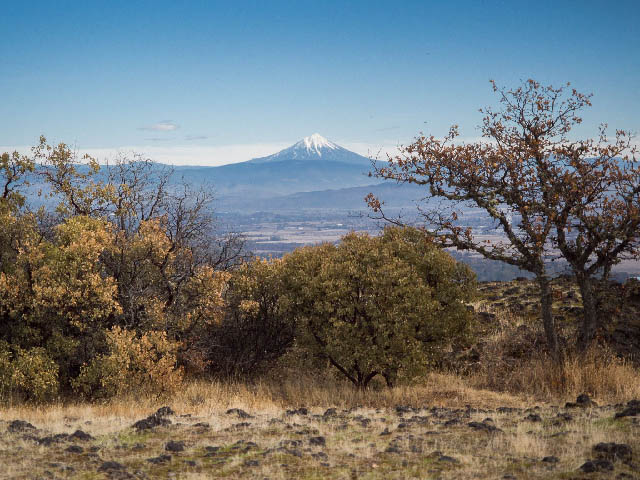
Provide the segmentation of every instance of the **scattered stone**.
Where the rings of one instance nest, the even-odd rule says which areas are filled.
[[[557,422],[559,423],[562,421],[568,422],[573,421],[574,417],[570,414],[565,412],[561,412],[557,414]]]
[[[8,427],[8,431],[12,433],[17,433],[24,432],[28,430],[35,430],[37,428],[30,423],[26,421],[20,420],[14,420],[10,422]]]
[[[83,453],[84,449],[82,447],[75,445],[69,445],[65,450],[65,451],[70,453],[79,454]]]
[[[147,459],[147,462],[154,464],[162,464],[170,462],[172,458],[171,455],[165,454],[163,454],[157,457],[154,457]]]
[[[156,411],[155,415],[158,416],[162,417],[171,416],[175,415],[175,412],[171,407],[167,406],[163,406]]]
[[[591,400],[587,394],[583,393],[578,396],[575,402],[568,402],[565,404],[565,408],[580,408],[597,407],[597,403]]]
[[[185,460],[184,463],[185,464],[188,466],[192,467],[196,467],[197,466],[197,462],[193,460]]]
[[[74,433],[69,436],[70,441],[71,440],[86,441],[94,440],[93,436],[81,430],[76,430]]]
[[[228,415],[234,415],[242,419],[249,419],[254,417],[243,410],[237,408],[233,408],[226,411],[227,416]]]
[[[56,444],[68,440],[69,435],[64,433],[59,434],[51,435],[40,438],[33,438],[38,444],[46,446],[51,446],[52,444]]]
[[[542,460],[542,462],[547,463],[554,464],[559,462],[559,458],[555,456],[545,456]]]
[[[279,446],[282,447],[294,447],[294,448],[302,445],[302,441],[298,440],[286,439],[281,441],[280,440]]]
[[[454,463],[456,464],[460,462],[455,458],[450,456],[445,455],[441,455],[437,460],[441,462]]]
[[[526,421],[537,422],[541,422],[542,420],[542,419],[539,414],[533,413],[531,413],[525,417],[524,420]]]
[[[321,460],[326,460],[328,459],[328,455],[324,452],[316,452],[318,453],[313,453],[311,456],[316,459]]]
[[[391,435],[391,432],[390,432],[388,427],[384,427],[386,428],[380,433],[380,436],[384,436]]]
[[[399,405],[395,407],[396,414],[400,416],[410,413],[414,412],[413,408],[409,406],[407,406]]]
[[[210,428],[210,424],[206,422],[199,422],[193,425],[195,427],[203,428],[207,429]]]
[[[631,416],[636,416],[640,415],[640,400],[632,400],[627,403],[626,408],[621,411],[615,414],[615,418],[619,418]]]
[[[125,466],[117,462],[113,461],[106,461],[102,463],[98,469],[99,472],[107,472],[115,470],[124,470]]]
[[[185,447],[185,442],[183,441],[169,441],[165,446],[165,450],[171,452],[180,452],[184,451]]]
[[[169,426],[172,422],[168,419],[164,417],[174,414],[173,410],[169,407],[162,407],[153,414],[144,419],[137,421],[133,426],[136,430],[141,431],[147,430],[162,426]]]
[[[597,458],[612,461],[621,460],[619,461],[627,462],[631,460],[632,456],[632,449],[628,444],[608,443],[603,443],[605,442],[596,444],[593,448],[593,451]]]
[[[245,466],[250,467],[256,467],[260,465],[260,462],[257,460],[244,460],[246,461],[242,464]]]
[[[391,444],[387,446],[387,448],[383,451],[386,453],[394,453],[398,454],[402,453],[402,451],[400,447],[396,444]]]
[[[232,424],[230,428],[224,429],[228,431],[233,430],[237,430],[245,428],[250,426],[252,424],[248,422],[239,422],[241,423]]]
[[[585,473],[613,471],[614,467],[612,463],[608,460],[602,459],[597,459],[595,460],[589,460],[583,464],[579,469]]]
[[[323,417],[326,419],[332,417],[336,417],[337,415],[337,410],[334,408],[329,408],[324,412]]]
[[[326,446],[326,441],[325,437],[321,436],[316,436],[318,437],[311,437],[308,442],[312,445],[317,446]]]
[[[309,413],[307,408],[305,407],[299,407],[301,408],[288,410],[284,413],[288,416],[298,415],[305,416]]]
[[[489,433],[495,433],[502,432],[502,430],[498,428],[494,425],[492,421],[486,421],[491,419],[486,419],[482,422],[477,422],[473,421],[468,423],[468,426],[475,430],[488,432]]]

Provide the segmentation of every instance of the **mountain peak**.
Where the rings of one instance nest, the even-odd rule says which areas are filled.
[[[317,133],[315,133],[304,138],[293,145],[272,155],[265,157],[250,160],[251,163],[266,163],[286,161],[323,162],[336,162],[361,165],[368,167],[370,166],[370,160],[356,153],[350,151],[334,143]]]
[[[305,137],[294,145],[294,148],[303,148],[309,153],[315,152],[318,156],[322,156],[322,150],[327,148],[333,150],[340,148],[335,144],[324,137],[317,133],[315,133],[310,136]]]

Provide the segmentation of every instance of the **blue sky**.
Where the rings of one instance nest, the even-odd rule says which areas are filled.
[[[420,130],[442,136],[452,122],[460,125],[464,137],[478,136],[479,108],[494,102],[488,79],[510,87],[529,77],[556,85],[569,81],[579,90],[594,93],[593,106],[584,116],[585,124],[578,133],[593,134],[598,123],[640,132],[640,1],[317,1],[196,2],[139,1],[3,2],[0,18],[0,146],[31,146],[42,133],[54,141],[64,141],[102,157],[117,149],[142,151],[164,162],[221,164],[267,154],[315,132],[363,154],[410,141]]]

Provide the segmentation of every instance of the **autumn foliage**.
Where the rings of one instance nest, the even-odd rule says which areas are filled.
[[[606,125],[602,125],[596,138],[577,139],[571,130],[582,122],[581,111],[591,105],[590,97],[566,86],[557,89],[529,79],[516,89],[501,89],[492,81],[493,89],[499,100],[499,107],[482,109],[481,140],[468,143],[460,140],[458,126],[453,126],[444,138],[421,134],[385,166],[376,168],[375,175],[381,178],[424,186],[426,198],[433,197],[444,201],[438,208],[421,208],[424,232],[444,246],[477,253],[488,259],[507,263],[532,273],[539,284],[541,312],[549,349],[558,361],[561,355],[555,323],[551,310],[550,263],[557,259],[567,263],[580,287],[584,306],[584,315],[578,343],[585,351],[593,340],[599,325],[593,284],[596,276],[608,277],[611,267],[624,258],[637,258],[640,241],[640,168],[636,161],[637,151],[630,132],[616,130],[612,138],[607,136]],[[465,221],[464,208],[479,208],[500,232],[499,236],[484,235]],[[368,203],[374,211],[386,218],[383,200],[368,196]]]
[[[281,259],[246,259],[238,237],[217,235],[210,207],[210,194],[168,181],[172,172],[145,159],[118,159],[114,165],[100,166],[91,158],[78,159],[66,145],[50,146],[43,137],[31,156],[4,153],[0,167],[5,189],[0,201],[0,322],[0,395],[5,399],[41,401],[72,395],[94,400],[125,395],[167,395],[179,388],[185,376],[253,377],[269,372],[288,352],[301,352],[364,389],[378,375],[389,384],[410,379],[429,368],[441,349],[466,334],[471,315],[465,303],[472,299],[476,276],[414,229],[388,229],[379,237],[350,234],[337,246],[327,244],[301,249]],[[44,195],[56,210],[32,209],[28,199]]]

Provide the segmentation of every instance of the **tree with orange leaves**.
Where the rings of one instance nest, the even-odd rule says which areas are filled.
[[[533,273],[539,285],[542,320],[549,349],[554,358],[559,359],[561,354],[552,312],[552,300],[548,262],[559,252],[567,260],[579,283],[585,300],[585,318],[581,331],[581,345],[585,347],[593,336],[595,311],[590,280],[598,272],[606,272],[623,254],[634,254],[638,241],[638,198],[640,174],[633,162],[635,155],[629,132],[617,131],[613,141],[608,140],[602,127],[599,139],[572,140],[569,134],[574,126],[582,122],[578,112],[591,105],[590,96],[565,87],[543,86],[532,79],[515,89],[505,90],[492,81],[493,88],[500,98],[500,110],[483,109],[482,140],[470,143],[455,142],[459,135],[457,126],[453,126],[444,139],[422,135],[374,173],[377,177],[426,186],[430,196],[446,200],[447,208],[419,209],[425,223],[424,232],[438,240],[443,246],[476,252],[488,259],[501,261]],[[464,227],[461,205],[482,209],[503,233],[502,240],[483,239],[470,227]],[[367,199],[371,209],[385,217],[383,210],[384,203],[370,194]]]

